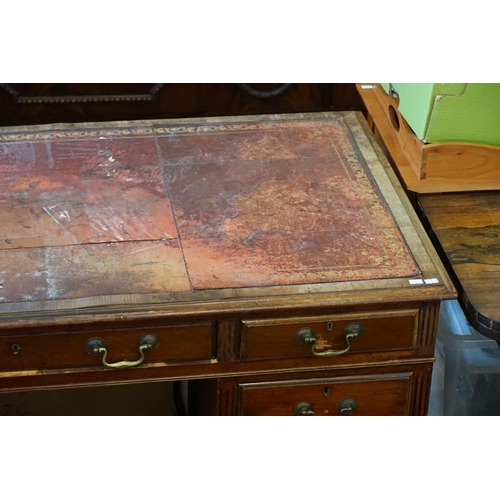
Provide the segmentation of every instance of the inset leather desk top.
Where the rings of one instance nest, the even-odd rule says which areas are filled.
[[[421,272],[352,134],[359,119],[353,114],[329,114],[249,119],[234,121],[209,120],[175,122],[83,125],[0,132],[0,304],[126,294],[161,294],[202,290],[350,281],[421,276]]]

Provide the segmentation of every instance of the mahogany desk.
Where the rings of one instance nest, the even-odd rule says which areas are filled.
[[[500,342],[500,303],[498,299],[500,291],[499,281],[500,271],[500,192],[496,190],[470,191],[470,187],[457,183],[453,190],[463,190],[467,192],[438,192],[438,180],[426,181],[425,190],[435,192],[419,192],[419,183],[397,138],[395,130],[375,95],[376,89],[357,87],[368,111],[368,119],[379,143],[392,163],[404,187],[445,265],[459,293],[459,301],[469,322],[481,334]],[[447,186],[452,186],[451,181],[447,180]],[[486,189],[487,185],[483,183],[482,188]]]
[[[111,384],[188,381],[188,414],[246,415],[424,415],[427,411],[439,302],[456,296],[453,285],[360,112],[213,119],[27,127],[0,132],[0,392],[32,388],[103,386]]]

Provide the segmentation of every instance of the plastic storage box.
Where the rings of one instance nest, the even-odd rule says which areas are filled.
[[[434,404],[431,404],[429,414],[439,414],[439,408],[442,404],[442,414],[446,416],[459,415],[500,415],[500,349],[496,341],[487,338],[476,332],[468,323],[459,304],[456,300],[442,302],[439,320],[436,347],[436,363],[433,382]],[[435,402],[438,397],[442,397],[441,401]]]
[[[486,144],[500,146],[500,83],[382,83],[382,88],[389,94],[392,88],[399,98],[399,104],[398,109],[419,139],[427,143],[445,142],[447,141]]]

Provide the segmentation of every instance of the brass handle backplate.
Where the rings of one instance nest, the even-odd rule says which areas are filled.
[[[339,403],[337,407],[340,415],[349,415],[354,413],[358,409],[359,405],[358,401],[353,398],[346,398]],[[307,401],[301,401],[295,405],[294,410],[294,416],[314,416],[313,406],[311,402]]]
[[[345,349],[338,350],[316,351],[316,345],[317,341],[314,330],[311,328],[307,327],[299,329],[296,334],[296,342],[302,345],[311,345],[311,351],[313,355],[326,357],[342,355],[350,350],[351,346],[350,340],[358,340],[364,333],[364,327],[359,323],[350,323],[344,330],[344,335],[347,345]]]
[[[340,415],[349,415],[355,412],[357,409],[359,405],[357,400],[353,398],[347,398],[343,400],[338,404],[338,409],[340,413]]]
[[[86,344],[85,348],[88,354],[95,356],[102,355],[102,363],[105,367],[118,369],[134,367],[139,365],[145,360],[145,351],[151,351],[157,348],[159,344],[159,339],[154,335],[148,334],[143,336],[139,340],[139,348],[140,358],[135,361],[128,361],[126,360],[114,363],[108,363],[106,359],[107,355],[107,350],[106,345],[103,339],[97,337],[89,339]]]
[[[315,416],[312,405],[310,402],[306,401],[302,401],[302,402],[297,403],[294,408],[294,415],[297,416]]]

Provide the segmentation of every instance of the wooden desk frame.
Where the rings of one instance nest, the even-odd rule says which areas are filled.
[[[173,293],[93,297],[51,301],[0,304],[0,356],[10,368],[0,371],[0,392],[156,381],[187,381],[189,385],[189,413],[224,415],[256,414],[293,415],[295,399],[311,395],[316,414],[342,414],[351,410],[335,400],[322,409],[330,393],[341,399],[357,391],[366,399],[357,412],[361,414],[387,414],[425,415],[427,411],[435,338],[440,301],[456,297],[455,290],[394,174],[370,133],[361,113],[341,113],[373,174],[419,268],[419,274],[413,277],[258,287],[230,288]],[[164,345],[170,343],[180,353],[171,359],[154,358],[155,353],[140,366],[120,370],[103,367],[99,359],[85,354],[85,342],[92,337],[105,337],[113,347],[112,360],[138,357],[135,337],[158,331]],[[295,331],[303,327],[339,331],[333,340],[325,333],[318,333],[318,346],[337,350],[346,344],[341,333],[347,323],[365,320],[369,330],[348,355],[324,358],[312,355],[309,346],[297,345]],[[279,116],[212,119],[206,123],[225,123],[233,121],[288,120],[290,115]],[[319,113],[291,117],[298,119],[314,117],[324,119],[334,114]],[[42,360],[38,365],[29,364],[29,355]],[[258,356],[249,349],[250,344],[266,354]],[[56,345],[59,350],[57,360],[49,355]],[[17,359],[23,360],[22,369],[15,369]],[[199,123],[205,120],[184,120],[185,124]],[[193,351],[200,353],[190,359]],[[45,130],[42,126],[30,130]]]

